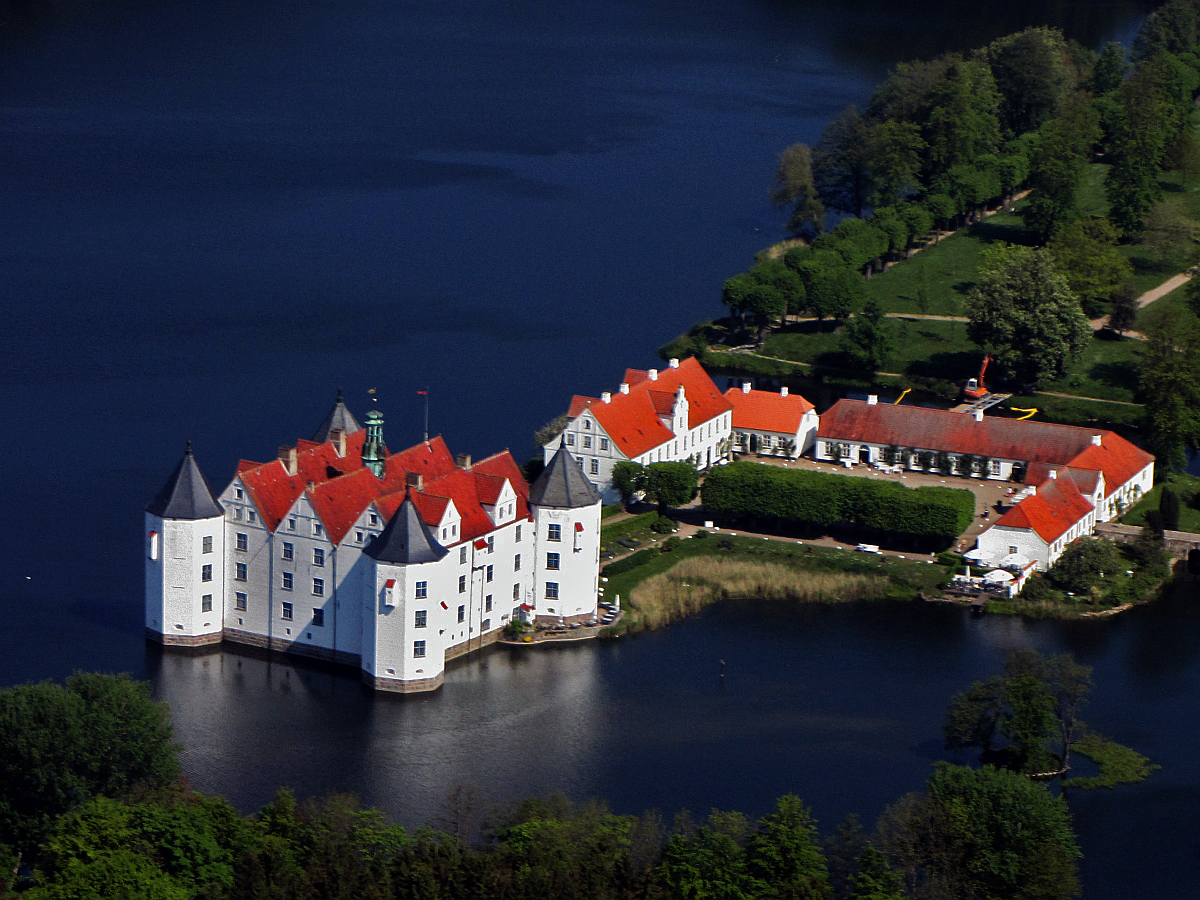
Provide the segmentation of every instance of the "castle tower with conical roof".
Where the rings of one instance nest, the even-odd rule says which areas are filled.
[[[373,408],[366,416],[366,429],[367,433],[362,452],[362,459],[364,466],[372,471],[379,479],[384,475],[387,450],[383,437],[383,429],[384,419],[382,413]]]
[[[584,473],[580,461],[569,452],[564,441],[529,490],[529,503],[535,530],[536,563],[531,606],[537,619],[548,621],[578,622],[588,620],[596,614],[598,602],[598,571],[600,547],[601,493]]]
[[[223,586],[225,582],[224,512],[195,461],[190,441],[182,459],[166,483],[145,510],[146,540],[145,626],[149,637],[164,644],[197,645],[220,642],[223,630]]]

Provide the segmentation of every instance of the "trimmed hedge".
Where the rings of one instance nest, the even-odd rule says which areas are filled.
[[[908,488],[895,482],[879,481],[859,477],[793,470],[747,462],[738,462],[718,468],[708,474],[700,494],[705,508],[716,514],[732,516],[754,516],[825,529],[841,526],[919,538],[951,540],[966,530],[974,519],[975,497],[969,490],[938,487]]]

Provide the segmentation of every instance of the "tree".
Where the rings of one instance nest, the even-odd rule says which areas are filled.
[[[922,155],[927,146],[920,133],[920,128],[915,123],[896,121],[883,121],[871,128],[868,141],[869,156],[868,173],[873,193],[873,205],[885,206],[901,201],[920,189],[920,175],[922,164]]]
[[[952,197],[942,193],[935,193],[925,197],[924,206],[938,226],[939,232],[935,237],[935,244],[940,238],[940,230],[943,225],[949,227],[950,221],[957,213],[957,205]]]
[[[782,151],[771,194],[771,201],[779,207],[792,206],[787,226],[789,232],[797,236],[812,237],[823,232],[826,211],[818,193],[813,175],[812,152],[806,144],[796,143]]]
[[[758,319],[758,331],[757,340],[760,347],[765,339],[766,333],[772,321],[783,317],[788,308],[788,302],[783,292],[771,284],[756,282],[745,294],[745,309]]]
[[[1085,537],[1077,540],[1068,545],[1049,572],[1050,579],[1060,588],[1077,594],[1086,595],[1100,582],[1106,573],[1110,575],[1126,567],[1115,544],[1107,540]]]
[[[168,707],[151,699],[148,685],[125,676],[75,674],[62,686],[47,682],[0,690],[0,841],[26,853],[32,851],[51,830],[55,819],[95,796],[119,796],[142,784],[160,785],[172,782],[179,774],[178,749],[172,742]]]
[[[774,811],[763,818],[748,845],[750,871],[766,889],[757,896],[782,900],[823,900],[829,896],[829,876],[825,858],[820,848],[816,825],[808,808],[795,795],[785,795],[777,800]]]
[[[657,502],[661,508],[679,507],[689,502],[696,496],[698,489],[698,475],[695,466],[687,462],[658,462],[646,465],[646,495]]]
[[[882,368],[892,347],[891,329],[883,311],[877,300],[870,298],[861,311],[853,316],[845,327],[843,335],[845,347],[861,368],[870,372],[874,372]]]
[[[798,313],[805,309],[806,295],[804,283],[797,273],[781,259],[770,259],[755,265],[748,273],[758,284],[770,286],[780,293],[785,303],[785,312]]]
[[[1178,495],[1168,486],[1164,486],[1160,494],[1159,503],[1159,512],[1162,518],[1162,525],[1165,530],[1178,531],[1180,521],[1180,504]]]
[[[1065,800],[1052,795],[1044,786],[1016,773],[986,766],[978,770],[938,762],[923,794],[911,794],[889,807],[879,821],[877,829],[881,851],[902,876],[910,895],[941,900],[954,898],[1031,897],[1060,900],[1078,896],[1080,886],[1077,871],[1078,850]]]
[[[1071,363],[1079,359],[1091,338],[1091,329],[1065,279],[1057,270],[1049,251],[1006,245],[998,245],[986,251],[978,282],[967,298],[968,336],[991,354],[1009,374],[1020,381],[1033,384],[1065,375]]]
[[[748,274],[744,273],[729,278],[724,282],[722,290],[722,302],[732,313],[737,315],[741,324],[745,325],[745,315],[749,308],[751,293],[758,284],[756,280]]]
[[[544,425],[535,432],[535,440],[539,446],[544,446],[550,443],[556,438],[565,430],[570,418],[568,414],[563,413]]]
[[[1128,64],[1125,57],[1125,46],[1117,42],[1108,42],[1102,49],[1098,59],[1093,69],[1090,87],[1093,94],[1100,96],[1115,90],[1120,87],[1128,71]]]
[[[760,895],[761,886],[750,872],[744,844],[749,830],[745,817],[735,813],[724,813],[714,810],[710,815],[707,823],[697,828],[690,834],[675,834],[667,841],[659,868],[662,879],[676,896],[687,900],[745,900]]]
[[[1187,448],[1200,446],[1200,323],[1188,313],[1168,306],[1154,311],[1145,330],[1147,340],[1142,355],[1140,374],[1140,388],[1145,401],[1145,417],[1148,446],[1167,470],[1181,470],[1185,464]]]
[[[1001,97],[1000,120],[1007,135],[1014,136],[1037,130],[1047,120],[1056,114],[1059,104],[1075,87],[1077,74],[1070,58],[1064,38],[1059,30],[1043,27],[1035,27],[997,39],[987,48],[987,56],[995,83]]]
[[[1033,192],[1023,215],[1025,223],[1045,240],[1071,224],[1078,214],[1078,195],[1094,143],[1100,139],[1099,118],[1088,95],[1076,94],[1064,102],[1060,115],[1046,121],[1039,130],[1031,159],[1028,183]]]
[[[1051,240],[1048,246],[1057,267],[1066,277],[1070,289],[1079,299],[1085,314],[1095,317],[1102,315],[1107,304],[1133,276],[1132,264],[1117,249],[1117,233],[1109,221],[1102,218],[1087,218],[1057,233]]]
[[[903,900],[903,883],[900,875],[891,869],[885,856],[873,845],[867,845],[857,861],[857,871],[850,879],[850,892],[849,897],[853,900]]]
[[[871,180],[870,130],[854,105],[848,107],[831,123],[825,128],[812,154],[812,163],[816,186],[821,199],[826,207],[861,217],[865,208],[870,204],[873,192]]]
[[[646,490],[648,479],[646,468],[640,464],[627,460],[621,460],[614,465],[612,473],[612,486],[621,494],[623,506],[628,507],[634,495]]]
[[[1134,41],[1132,57],[1135,62],[1146,60],[1163,51],[1176,55],[1188,54],[1196,49],[1200,23],[1195,6],[1187,0],[1173,0],[1148,15]]]
[[[1131,280],[1126,280],[1115,290],[1110,300],[1110,311],[1108,321],[1108,326],[1111,330],[1121,333],[1131,330],[1135,324],[1139,306],[1136,284]]]
[[[969,164],[982,155],[995,153],[1000,144],[1001,130],[998,116],[1000,97],[988,66],[981,59],[950,61],[944,78],[932,93],[933,106],[922,135],[929,146],[926,178],[931,180],[960,164]]]

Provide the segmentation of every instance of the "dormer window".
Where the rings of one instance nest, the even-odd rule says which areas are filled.
[[[591,419],[584,419],[583,422],[584,428],[590,430],[591,428]]]
[[[296,530],[296,517],[289,517],[288,522],[288,530],[292,532]]]
[[[369,516],[369,525],[375,526],[379,524],[379,518],[377,514],[371,513]]]
[[[236,500],[244,500],[244,491],[241,487],[237,487],[234,492]]]

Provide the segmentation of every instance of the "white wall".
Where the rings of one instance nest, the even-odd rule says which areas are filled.
[[[147,554],[145,570],[145,626],[169,640],[219,636],[223,628],[222,594],[225,576],[223,518],[219,516],[200,520],[164,520],[147,512],[144,519],[147,536]],[[203,610],[205,596],[211,598],[211,610]],[[204,579],[204,567],[209,567],[209,580]],[[211,545],[207,553],[204,549],[206,537]],[[151,532],[157,533],[157,539],[150,538]]]

